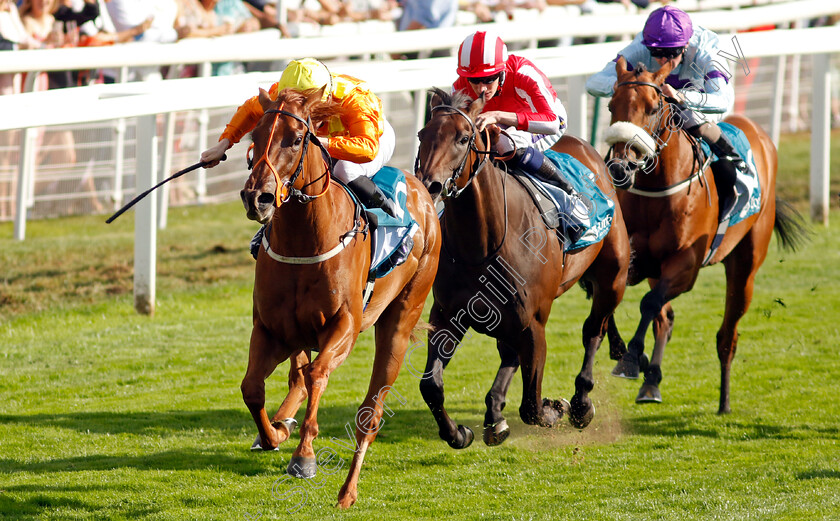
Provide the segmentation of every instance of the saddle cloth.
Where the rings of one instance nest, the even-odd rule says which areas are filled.
[[[380,278],[388,274],[397,266],[403,263],[413,248],[413,236],[420,227],[409,213],[406,205],[407,197],[407,187],[404,172],[398,169],[386,166],[379,170],[372,179],[387,196],[398,203],[398,217],[392,217],[379,208],[365,209],[377,216],[378,225],[372,237],[371,277]]]
[[[740,156],[745,160],[748,168],[747,172],[739,174],[736,179],[736,185],[737,199],[727,226],[732,226],[755,214],[760,208],[761,188],[759,184],[753,154],[745,134],[738,127],[721,121],[718,125],[723,133],[727,136]],[[713,160],[717,159],[706,142],[701,140],[702,149],[706,156],[712,155]]]
[[[564,251],[570,251],[582,248],[601,241],[610,230],[615,211],[614,204],[597,185],[595,174],[575,158],[567,154],[549,150],[543,153],[560,168],[566,178],[580,195],[590,201],[588,206],[573,198],[557,187],[528,174],[517,171],[513,173],[515,178],[520,181],[529,193],[540,211],[547,228],[557,229],[559,235],[565,229],[564,223],[571,222],[586,228],[585,233],[575,242],[564,241]]]

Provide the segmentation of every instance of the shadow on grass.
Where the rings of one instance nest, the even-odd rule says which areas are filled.
[[[815,470],[804,472],[797,474],[797,479],[801,480],[822,479],[840,479],[840,470],[832,470],[823,469],[819,470]]]
[[[25,485],[21,486],[9,487],[3,490],[9,494],[0,494],[0,519],[9,518],[19,520],[42,519],[50,512],[60,509],[66,514],[69,509],[80,512],[94,512],[101,509],[101,504],[96,504],[65,497],[56,497],[57,494],[81,492],[106,493],[110,492],[114,488],[103,486],[77,487],[64,487],[32,485]],[[128,519],[137,519],[154,514],[157,510],[147,507],[127,507],[124,504],[120,511],[121,515]],[[27,494],[27,499],[20,499],[10,495]]]
[[[243,448],[240,455],[234,456],[218,451],[202,451],[198,449],[189,449],[147,453],[135,456],[111,455],[93,455],[53,459],[35,462],[24,462],[8,459],[0,459],[0,474],[5,473],[25,472],[37,474],[43,474],[91,471],[106,471],[129,468],[140,470],[175,470],[182,471],[216,469],[245,476],[252,476],[267,472],[275,472],[279,459],[270,460],[256,457]]]
[[[17,424],[35,427],[55,427],[75,430],[83,433],[104,434],[115,434],[128,433],[138,435],[170,435],[177,432],[199,430],[216,431],[226,434],[239,433],[242,426],[253,421],[245,406],[240,410],[227,409],[198,411],[132,412],[94,412],[55,414],[13,415],[0,415],[0,424]]]
[[[711,438],[751,440],[792,440],[825,439],[840,440],[840,427],[820,427],[812,425],[772,424],[761,421],[740,421],[714,414],[698,413],[694,415],[676,414],[659,414],[627,420],[632,433],[644,436],[695,436]]]

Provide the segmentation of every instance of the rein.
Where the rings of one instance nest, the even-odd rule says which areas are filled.
[[[332,163],[323,158],[330,156],[324,146],[311,130],[311,118],[304,119],[293,113],[282,110],[282,103],[279,109],[266,110],[264,114],[275,114],[265,151],[256,163],[249,159],[249,170],[252,170],[262,162],[266,164],[274,176],[276,184],[275,193],[275,208],[295,197],[300,204],[307,204],[326,194],[331,184]],[[281,115],[290,117],[302,123],[307,128],[303,139],[301,155],[295,171],[290,178],[281,184],[279,174],[277,170],[268,158],[268,153],[272,143],[278,120]],[[306,257],[296,257],[282,256],[271,250],[268,239],[268,230],[263,234],[262,245],[268,256],[278,262],[286,264],[306,265],[319,263],[336,256],[348,246],[355,236],[361,233],[367,236],[368,226],[361,220],[361,207],[353,200],[355,207],[354,227],[342,235],[338,244],[330,250],[322,254]],[[303,171],[304,163],[310,141],[320,148],[325,166],[325,172],[327,177],[324,189],[320,193],[312,195],[306,194],[293,186]],[[253,150],[253,143],[248,151]]]
[[[276,184],[275,195],[275,207],[287,202],[294,196],[301,204],[306,204],[324,195],[328,190],[331,183],[332,166],[330,162],[324,160],[327,178],[324,188],[320,193],[312,195],[305,193],[293,186],[303,171],[304,162],[310,141],[314,142],[321,150],[323,155],[329,156],[326,149],[317,137],[311,131],[311,118],[304,119],[297,115],[282,109],[283,104],[279,109],[266,110],[264,114],[275,114],[265,151],[255,164],[249,159],[249,171],[264,161],[274,176]],[[300,122],[307,128],[303,140],[301,154],[295,171],[290,178],[281,183],[279,173],[269,159],[268,154],[272,143],[278,120],[281,115],[290,117]],[[254,148],[252,143],[249,152]]]
[[[450,114],[459,114],[470,123],[472,132],[469,141],[467,152],[449,178],[444,182],[443,197],[454,199],[461,195],[477,176],[489,163],[489,157],[492,153],[489,149],[489,133],[485,128],[488,144],[488,150],[484,151],[478,149],[475,145],[477,133],[473,120],[465,113],[454,106],[441,104],[431,108],[433,115],[435,110],[444,110]],[[495,249],[478,262],[470,262],[459,260],[457,262],[473,267],[482,265],[495,256],[501,249],[505,243],[508,227],[507,174],[502,172],[502,182],[504,214],[504,229],[502,238]],[[462,188],[458,188],[456,183],[466,167],[467,160],[471,152],[483,158],[476,160],[468,174],[468,180]],[[453,263],[456,262],[456,256],[447,248],[448,240],[443,240],[443,246]],[[415,162],[415,172],[419,171],[420,167],[419,147]]]
[[[635,188],[635,173],[631,185],[624,190],[630,193],[644,197],[657,198],[668,197],[688,188],[694,181],[703,177],[706,169],[711,162],[711,157],[707,158],[705,162],[702,162],[699,142],[687,133],[684,128],[679,129],[685,134],[692,146],[693,155],[692,168],[697,165],[698,169],[687,178],[672,185],[652,190]],[[657,91],[659,101],[656,113],[660,115],[664,107],[663,101],[676,106],[682,105],[680,101],[663,93],[661,86],[651,82],[635,81],[627,81],[616,84],[615,88],[627,85],[638,85],[650,87]],[[652,156],[658,158],[663,148],[669,144],[670,136],[664,144],[660,140],[656,140],[656,147]],[[662,132],[661,118],[654,135],[659,136]],[[615,145],[611,146],[607,155],[607,161],[611,158]],[[644,169],[648,162],[648,158],[638,167]]]
[[[431,108],[432,115],[437,110],[444,110],[451,114],[459,114],[469,122],[471,126],[471,134],[466,153],[453,173],[444,183],[442,196],[446,198],[456,198],[471,184],[473,179],[480,173],[487,164],[489,160],[489,155],[493,152],[478,150],[475,144],[477,133],[474,121],[467,114],[454,106],[441,104]],[[457,181],[463,172],[467,162],[470,152],[474,152],[478,156],[484,156],[480,161],[477,159],[473,166],[472,171],[468,178],[467,182],[462,188],[458,188]],[[416,173],[421,168],[419,149],[416,155],[414,170]],[[488,137],[490,133],[485,130]]]

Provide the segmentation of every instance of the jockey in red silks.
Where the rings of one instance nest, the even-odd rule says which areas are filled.
[[[486,103],[481,114],[475,119],[476,130],[481,131],[489,125],[497,125],[503,128],[511,139],[505,138],[503,134],[495,145],[495,151],[500,155],[506,155],[517,148],[509,163],[558,187],[570,195],[576,195],[572,187],[557,168],[543,153],[557,142],[566,130],[566,111],[547,77],[530,61],[522,57],[508,54],[506,45],[501,38],[489,31],[477,31],[466,38],[459,48],[457,73],[459,77],[452,86],[452,92],[461,91],[473,99],[483,98]]]
[[[721,220],[728,217],[736,201],[735,184],[737,173],[746,170],[746,164],[717,124],[733,104],[734,89],[729,83],[729,74],[717,68],[715,62],[718,52],[718,36],[714,32],[693,24],[688,14],[673,6],[667,5],[651,12],[642,31],[629,45],[618,53],[626,59],[630,71],[639,63],[653,73],[669,62],[673,68],[662,87],[662,93],[680,101],[683,106],[674,106],[679,113],[683,128],[695,138],[703,138],[721,161],[713,171],[721,202]],[[586,85],[587,91],[594,96],[605,97],[612,96],[617,77],[614,63],[618,57],[601,71],[588,79]]]

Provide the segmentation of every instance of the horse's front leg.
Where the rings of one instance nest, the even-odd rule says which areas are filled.
[[[301,441],[291,457],[287,470],[294,477],[306,478],[314,477],[317,472],[317,462],[312,444],[319,432],[317,416],[320,399],[325,391],[331,372],[343,363],[351,351],[359,332],[358,322],[349,311],[342,309],[338,313],[332,324],[328,324],[324,332],[318,337],[319,355],[303,370],[308,398],[308,403],[300,431]]]
[[[662,399],[658,386],[662,379],[661,366],[665,348],[672,335],[674,320],[674,314],[673,309],[670,303],[666,303],[655,318],[653,322],[654,346],[649,366],[644,372],[645,377],[636,399],[637,403],[653,402],[661,403]]]
[[[447,413],[444,407],[444,396],[443,373],[462,340],[468,326],[459,324],[460,316],[448,315],[436,301],[431,308],[429,323],[433,328],[429,335],[427,361],[420,385],[420,390],[425,402],[431,411],[438,425],[440,437],[449,444],[451,448],[460,449],[465,448],[471,444],[474,438],[473,431],[468,427],[456,424]]]
[[[506,396],[512,379],[519,367],[519,357],[514,347],[501,340],[497,340],[497,347],[501,361],[500,366],[491,388],[488,392],[485,399],[487,409],[485,414],[483,440],[488,446],[495,446],[504,442],[510,434],[510,429],[502,413],[506,403]]]
[[[546,354],[545,325],[534,318],[529,326],[519,334],[515,342],[521,365],[523,385],[523,391],[522,402],[519,410],[521,419],[527,424],[548,427],[555,426],[570,410],[570,403],[563,399],[558,400],[542,399],[541,390]]]
[[[258,429],[259,446],[255,443],[251,449],[275,450],[279,444],[288,439],[290,432],[283,423],[274,423],[269,420],[265,407],[265,381],[275,369],[278,364],[283,362],[290,354],[291,350],[287,349],[274,340],[269,333],[260,323],[256,323],[253,328],[250,343],[248,366],[241,385],[241,390],[244,402],[250,411]]]

